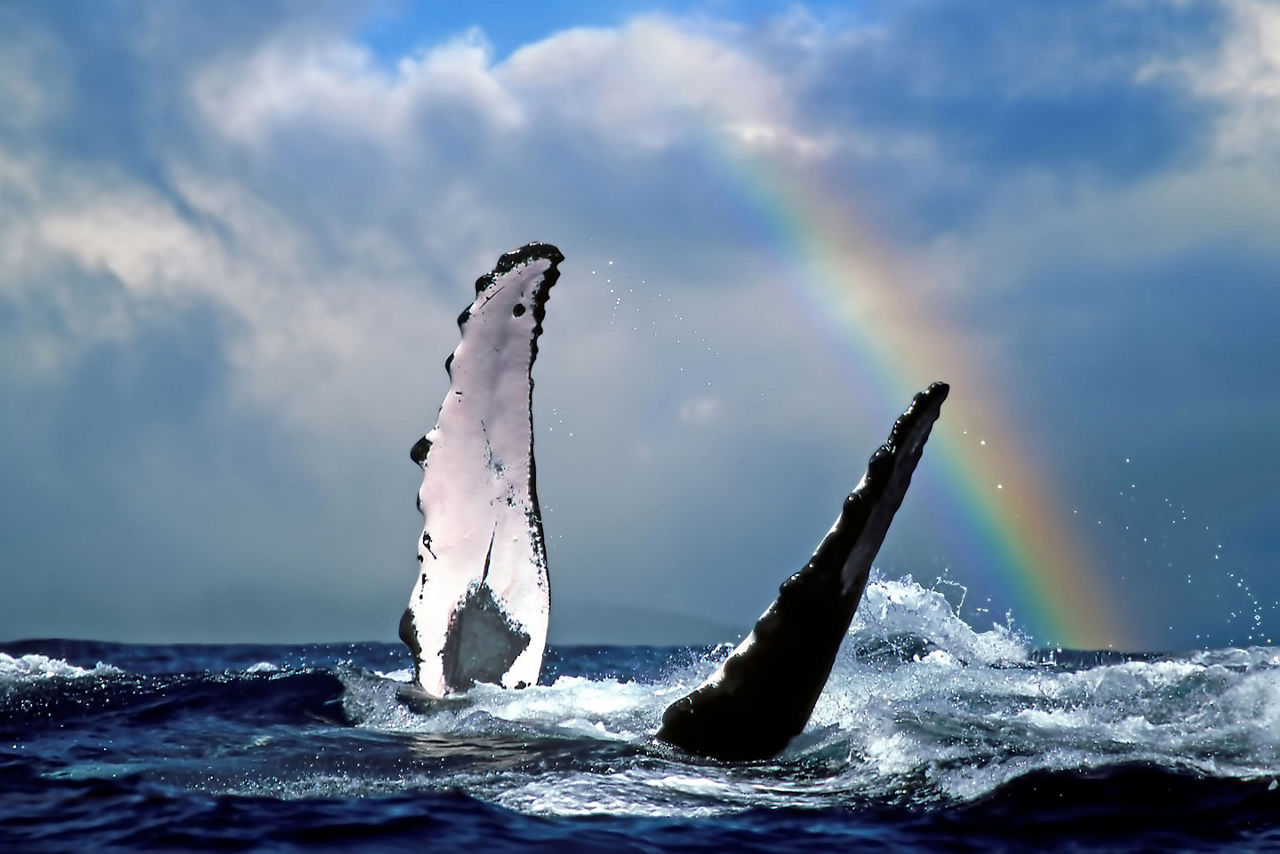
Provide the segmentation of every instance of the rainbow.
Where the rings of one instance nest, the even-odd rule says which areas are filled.
[[[756,237],[772,248],[780,269],[775,279],[835,352],[850,385],[861,398],[894,412],[930,380],[945,379],[954,385],[944,417],[930,444],[932,459],[943,468],[947,505],[930,509],[958,542],[964,574],[979,573],[980,586],[1001,590],[1013,604],[1013,618],[1039,642],[1081,649],[1135,649],[1133,636],[1114,611],[1084,537],[1066,532],[1068,517],[1043,486],[1050,480],[1025,447],[999,391],[990,359],[979,350],[983,342],[971,340],[935,316],[880,241],[830,191],[801,170],[784,170],[775,164],[734,151],[731,144],[710,142],[705,153],[709,167],[719,170]]]

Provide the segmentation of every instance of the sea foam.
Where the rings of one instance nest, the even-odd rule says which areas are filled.
[[[0,684],[9,684],[51,679],[75,679],[122,672],[117,668],[99,661],[93,668],[82,668],[57,658],[51,658],[37,654],[28,654],[16,657],[0,652]]]

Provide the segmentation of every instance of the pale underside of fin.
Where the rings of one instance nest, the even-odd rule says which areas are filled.
[[[410,457],[424,469],[417,502],[425,523],[417,546],[420,570],[400,626],[400,636],[413,652],[417,684],[438,698],[484,681],[515,688],[537,683],[544,652],[550,610],[549,581],[541,514],[536,494],[532,415],[532,370],[550,288],[557,281],[562,254],[550,244],[532,244],[502,256],[492,272],[477,280],[475,301],[458,318],[462,340],[445,364],[451,381],[434,428],[414,445]]]

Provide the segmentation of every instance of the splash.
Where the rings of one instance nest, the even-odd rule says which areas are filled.
[[[0,653],[0,684],[28,683],[56,679],[74,679],[120,673],[118,669],[107,664],[99,663],[93,668],[78,667],[63,660],[36,654],[17,656]]]
[[[484,800],[533,815],[711,816],[758,808],[822,808],[864,800],[967,804],[1031,773],[1076,773],[1137,763],[1176,772],[1240,779],[1269,778],[1280,765],[1280,689],[1275,681],[1280,653],[1274,646],[1203,651],[1187,656],[1076,655],[1048,663],[1032,652],[1028,639],[1004,624],[981,632],[965,622],[943,595],[909,579],[875,578],[868,584],[864,601],[809,725],[776,761],[747,764],[695,763],[650,739],[663,708],[722,664],[729,651],[723,646],[633,680],[565,672],[547,684],[517,692],[481,685],[457,701],[413,712],[398,698],[409,673],[386,679],[351,673],[343,679],[358,729],[410,739],[419,758],[409,778],[360,779],[360,787],[462,787]],[[348,792],[351,780],[320,774],[286,795]],[[653,654],[619,647],[614,655]]]

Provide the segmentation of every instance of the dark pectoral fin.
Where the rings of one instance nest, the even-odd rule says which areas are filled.
[[[807,565],[784,582],[774,603],[765,611],[746,640],[730,656],[719,673],[667,708],[657,737],[691,753],[727,760],[758,760],[773,757],[805,726],[819,697],[860,600],[872,562],[909,485],[912,474],[949,389],[945,383],[935,383],[919,393],[895,423],[887,442],[872,455],[865,478],[844,502],[840,516]]]

